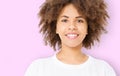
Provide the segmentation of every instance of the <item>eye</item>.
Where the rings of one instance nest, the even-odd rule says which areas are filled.
[[[80,19],[76,21],[79,23],[83,23],[84,21]]]
[[[68,22],[68,20],[66,19],[62,19],[61,22]]]

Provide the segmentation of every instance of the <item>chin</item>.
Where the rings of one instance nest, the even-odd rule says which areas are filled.
[[[67,45],[67,47],[72,48],[81,48],[82,44],[77,44],[79,45],[75,44],[72,44],[70,45],[71,44]]]

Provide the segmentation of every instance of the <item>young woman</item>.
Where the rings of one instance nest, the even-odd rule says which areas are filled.
[[[41,32],[43,33],[44,37],[45,43],[48,44],[56,50],[56,46],[58,47],[59,51],[53,56],[46,58],[38,59],[34,61],[33,62],[28,69],[25,74],[25,76],[116,76],[115,72],[114,71],[110,65],[106,62],[102,60],[98,59],[95,58],[89,55],[87,55],[82,52],[82,48],[84,47],[87,48],[91,48],[95,41],[99,41],[99,38],[102,32],[106,32],[105,28],[106,20],[109,17],[106,11],[106,6],[103,0],[46,0],[39,13],[39,15],[41,19],[40,23],[41,27]]]

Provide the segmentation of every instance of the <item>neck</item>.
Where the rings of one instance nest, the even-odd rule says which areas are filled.
[[[70,47],[62,46],[61,51],[60,49],[60,54],[64,54],[63,55],[68,57],[69,56],[73,58],[74,57],[82,55],[82,50],[81,52],[82,46],[81,44],[80,46],[74,47]]]
[[[58,59],[62,61],[63,62],[73,64],[78,64],[84,62],[85,59],[86,61],[87,56],[86,55],[82,53],[81,48],[82,50],[82,46],[76,47],[72,48],[74,47],[71,48],[67,47],[63,47],[63,45],[60,51],[57,55]]]

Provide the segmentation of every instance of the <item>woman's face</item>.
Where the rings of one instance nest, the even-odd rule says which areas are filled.
[[[82,45],[82,41],[83,41],[87,33],[87,22],[81,13],[80,15],[77,10],[74,6],[75,5],[70,4],[68,5],[66,5],[61,12],[58,18],[56,28],[56,32],[59,36],[61,40],[61,44],[63,48],[63,46],[71,47],[69,48],[73,47],[77,47]]]

